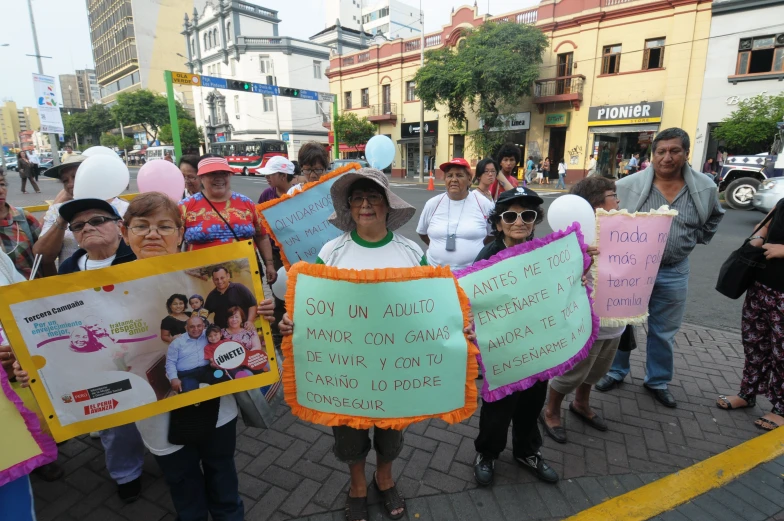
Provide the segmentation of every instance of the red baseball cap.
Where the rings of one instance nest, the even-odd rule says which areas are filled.
[[[463,158],[455,158],[445,163],[441,164],[439,168],[443,171],[441,172],[445,172],[453,166],[458,166],[466,168],[470,175],[471,171],[471,167],[467,160]]]
[[[215,172],[222,172],[233,173],[226,159],[222,157],[207,157],[199,161],[198,166],[197,175],[199,176]]]

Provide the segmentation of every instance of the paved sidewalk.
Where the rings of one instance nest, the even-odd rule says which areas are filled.
[[[604,433],[588,428],[565,409],[563,415],[570,442],[562,446],[545,437],[544,456],[564,479],[556,486],[543,485],[515,463],[509,450],[504,452],[496,465],[496,485],[490,489],[478,489],[473,479],[474,439],[478,432],[478,412],[467,421],[453,426],[434,419],[407,428],[404,449],[393,469],[399,488],[408,500],[408,520],[489,520],[560,519],[693,464],[759,435],[752,421],[770,408],[766,399],[759,399],[756,408],[729,412],[715,407],[716,395],[737,392],[743,360],[739,334],[685,325],[677,337],[676,376],[670,388],[678,401],[678,409],[663,408],[641,387],[645,349],[642,332],[638,331],[641,348],[632,354],[632,377],[620,388],[605,394],[595,392],[593,402],[597,412],[607,420],[610,430]],[[347,467],[333,457],[331,429],[296,420],[283,406],[272,429],[264,431],[239,425],[236,458],[247,519],[254,521],[294,519],[311,521],[340,520],[348,481]],[[39,520],[111,521],[115,520],[150,521],[175,519],[167,487],[152,457],[148,455],[143,478],[143,498],[130,505],[122,505],[106,472],[100,441],[81,436],[60,446],[60,461],[67,475],[55,483],[34,482]],[[376,467],[372,451],[366,469],[369,478]],[[382,518],[377,505],[372,506],[373,520]],[[371,502],[377,502],[377,494],[371,489]]]
[[[735,521],[741,519],[751,521],[762,521],[769,519],[776,521],[784,521],[784,456],[763,464],[724,486],[704,494],[670,511],[664,513],[651,519],[658,521]]]

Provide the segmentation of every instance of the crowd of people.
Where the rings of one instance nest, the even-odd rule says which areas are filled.
[[[178,161],[187,186],[179,205],[159,193],[142,194],[123,207],[116,201],[72,200],[73,178],[79,155],[46,174],[63,182],[62,198],[48,211],[43,232],[38,222],[6,204],[5,180],[0,176],[0,235],[4,249],[0,261],[4,284],[28,280],[34,250],[50,263],[59,262],[59,273],[91,269],[242,240],[255,242],[268,283],[273,283],[283,262],[260,222],[252,199],[231,190],[231,171],[225,159],[216,155],[185,156]],[[400,268],[428,265],[461,269],[533,238],[545,215],[543,199],[527,186],[520,186],[513,172],[521,160],[518,147],[504,145],[495,158],[481,160],[473,173],[469,162],[458,158],[442,164],[446,191],[428,200],[415,228],[427,250],[398,232],[417,210],[394,193],[384,173],[367,167],[343,176],[330,188],[334,212],[330,220],[343,234],[322,246],[317,263],[351,269]],[[648,211],[666,204],[677,210],[650,301],[644,387],[665,407],[678,406],[667,386],[673,377],[673,343],[683,318],[688,287],[689,256],[697,244],[708,244],[724,215],[712,180],[688,166],[689,137],[681,128],[661,131],[652,142],[652,163],[646,168],[619,181],[592,175],[573,186],[572,193],[586,199],[594,209]],[[144,446],[154,455],[167,482],[179,519],[243,519],[243,507],[234,460],[238,407],[231,395],[212,400],[216,412],[214,426],[194,440],[174,445],[167,437],[169,424],[178,422],[177,414],[169,413],[101,432],[108,469],[124,501],[138,498]],[[558,443],[568,443],[560,411],[565,396],[575,393],[569,411],[592,428],[603,431],[610,427],[589,404],[592,389],[607,393],[629,374],[629,353],[618,349],[625,327],[602,327],[588,357],[564,374],[493,402],[482,402],[474,468],[476,482],[485,486],[493,484],[496,460],[507,445],[508,427],[512,426],[513,459],[543,482],[556,483],[560,477],[541,455],[542,431]],[[221,341],[235,341],[252,350],[262,347],[253,324],[258,315],[275,325],[277,336],[293,334],[294,326],[280,299],[257,302],[245,287],[229,281],[228,270],[217,268],[212,274],[215,289],[205,299],[198,295],[172,294],[167,302],[159,336],[175,351],[190,343],[203,355],[194,368],[210,367],[209,356]],[[771,397],[774,409],[756,423],[767,430],[784,424],[784,360],[779,323],[784,292],[775,269],[756,282],[746,298],[742,322],[747,359],[739,395],[719,398],[718,405],[729,410],[752,406],[760,393]],[[347,521],[368,520],[367,487],[377,486],[388,518],[397,519],[406,514],[406,503],[396,486],[392,468],[403,447],[404,431],[389,429],[360,430],[345,426],[333,428],[335,456],[349,467],[350,483],[345,505]],[[269,161],[262,171],[269,183],[259,203],[298,193],[304,182],[317,181],[329,168],[329,158],[322,146],[311,142],[300,149],[297,165],[282,156]],[[764,243],[774,265],[784,259],[784,222],[778,214],[752,240]],[[167,366],[173,389],[184,392],[194,387],[189,369],[174,356]],[[376,450],[376,472],[369,486],[364,467],[371,447]],[[30,377],[16,361],[11,376],[25,384]],[[0,360],[9,372],[14,354],[8,348],[0,352]],[[549,175],[553,164],[546,158],[541,169]],[[471,326],[463,332],[470,341],[475,339]]]

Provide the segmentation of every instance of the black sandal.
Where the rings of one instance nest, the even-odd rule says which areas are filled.
[[[367,496],[363,497],[352,497],[348,495],[346,500],[345,511],[347,521],[363,521],[361,520],[369,521],[370,517],[369,516]]]
[[[753,408],[756,404],[756,398],[754,395],[750,396],[746,396],[738,392],[738,397],[747,403],[744,405],[733,406],[726,395],[720,395],[717,400],[716,404],[718,408],[725,410],[730,410],[746,408]]]
[[[380,493],[387,517],[394,520],[402,518],[406,513],[406,506],[405,501],[398,491],[395,485],[386,490],[381,490],[374,472],[373,481]],[[394,515],[391,513],[398,509],[402,509],[399,514]]]
[[[773,421],[762,417],[761,417],[756,420],[754,424],[759,428],[766,431],[771,431],[776,429],[780,426]]]

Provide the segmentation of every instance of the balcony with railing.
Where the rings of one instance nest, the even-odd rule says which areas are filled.
[[[397,103],[383,103],[379,104],[371,105],[368,109],[367,119],[372,122],[380,123],[381,122],[396,122],[397,118]]]
[[[538,104],[542,104],[558,102],[570,102],[574,108],[578,111],[583,98],[583,91],[585,80],[585,75],[571,75],[545,79],[536,80],[534,91],[534,103]]]

